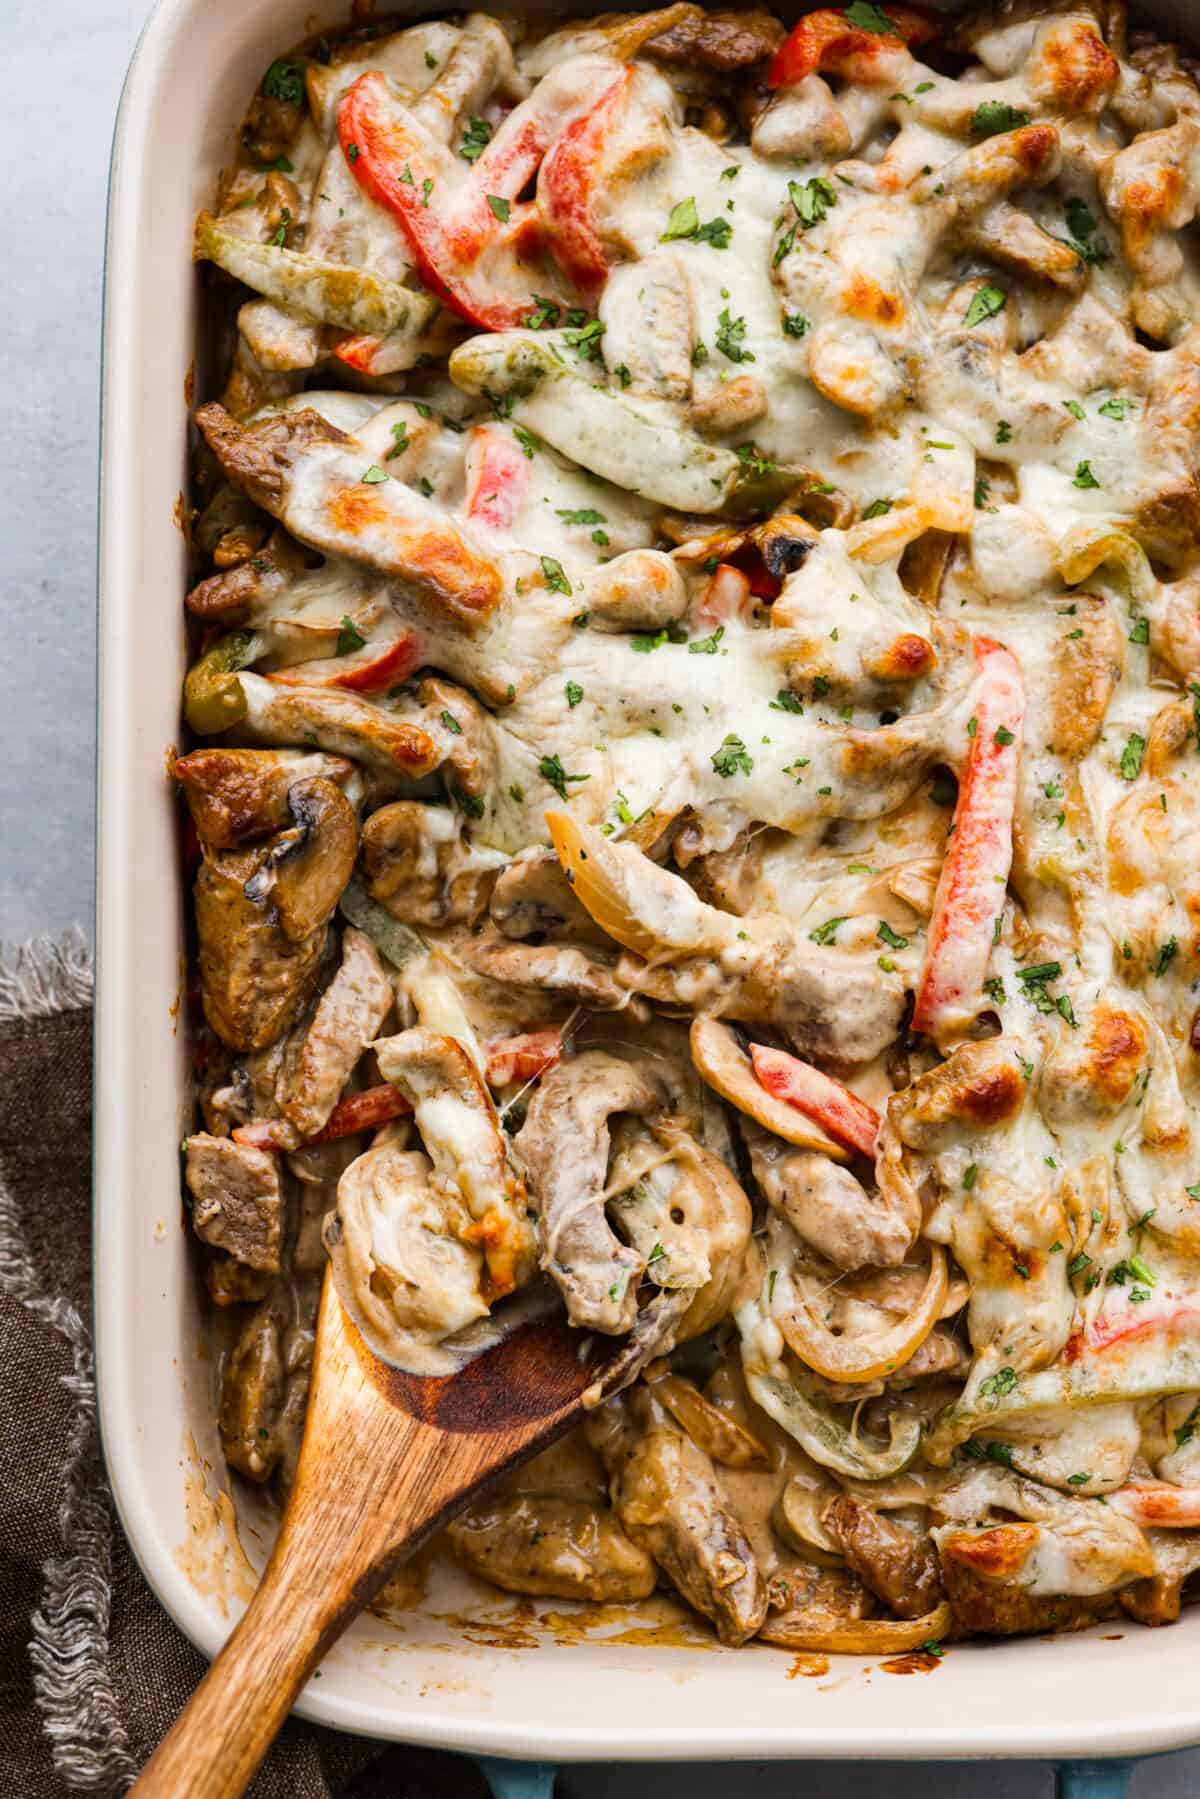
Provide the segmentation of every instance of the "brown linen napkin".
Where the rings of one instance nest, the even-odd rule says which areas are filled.
[[[81,935],[57,945],[39,939],[0,969],[0,1652],[0,1799],[58,1799],[62,1794],[123,1794],[204,1672],[205,1663],[162,1609],[144,1581],[115,1516],[99,1448],[90,1333],[92,988],[91,958]],[[250,1790],[256,1799],[479,1799],[486,1791],[477,1770],[458,1757],[375,1743],[291,1720]]]

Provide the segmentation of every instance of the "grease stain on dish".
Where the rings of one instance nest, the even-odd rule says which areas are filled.
[[[240,1540],[235,1504],[229,1491],[218,1488],[215,1494],[208,1493],[207,1470],[190,1431],[185,1434],[183,1447],[185,1539],[174,1551],[175,1563],[200,1596],[214,1600],[224,1618],[229,1615],[231,1603],[249,1604],[257,1585],[257,1577]]]
[[[821,1653],[802,1653],[795,1655],[786,1672],[786,1679],[791,1680],[799,1678],[818,1678],[828,1674],[830,1666],[829,1657]]]
[[[926,1650],[915,1650],[881,1662],[879,1665],[882,1671],[895,1675],[908,1675],[935,1671],[942,1665],[943,1657]]]

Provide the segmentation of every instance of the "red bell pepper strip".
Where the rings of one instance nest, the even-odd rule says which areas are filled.
[[[774,1097],[792,1106],[816,1123],[834,1140],[867,1157],[874,1157],[876,1139],[882,1122],[879,1114],[848,1088],[811,1065],[783,1051],[752,1043],[750,1053],[755,1074],[762,1087]]]
[[[599,236],[594,217],[594,200],[602,181],[601,152],[605,138],[632,81],[634,70],[627,66],[605,90],[591,110],[571,122],[544,159],[538,181],[538,206],[552,253],[568,277],[591,296],[607,278],[609,260]]]
[[[1010,651],[998,642],[980,636],[974,644],[980,675],[973,732],[958,797],[951,839],[938,882],[912,1021],[913,1029],[931,1034],[968,1025],[976,1017],[998,914],[1001,910],[1012,857],[1012,830],[1026,699],[1019,664]]]
[[[1137,1482],[1128,1483],[1105,1497],[1109,1506],[1144,1527],[1167,1528],[1195,1528],[1200,1526],[1200,1488],[1176,1486],[1165,1482]]]
[[[530,1081],[555,1067],[561,1059],[563,1047],[561,1033],[555,1028],[496,1039],[489,1043],[486,1076],[489,1086],[505,1086],[517,1081]]]
[[[305,1148],[337,1140],[362,1131],[376,1128],[397,1118],[410,1115],[413,1106],[391,1085],[381,1085],[352,1094],[337,1103],[322,1130],[303,1140],[297,1147]],[[285,1121],[255,1120],[234,1129],[232,1136],[236,1142],[266,1149],[287,1149],[291,1145],[285,1140],[288,1129]]]
[[[755,545],[747,544],[733,554],[730,560],[733,566],[740,570],[748,579],[750,592],[754,597],[772,600],[776,599],[782,590],[783,582],[769,572],[761,553]]]
[[[906,5],[886,4],[879,8],[895,26],[894,34],[877,33],[853,24],[842,10],[820,9],[802,18],[777,51],[766,78],[771,89],[794,85],[813,72],[830,73],[865,84],[894,78],[886,55],[898,45],[920,45],[939,36],[938,19],[923,9]]]
[[[697,603],[691,611],[689,621],[695,628],[709,630],[732,619],[746,619],[751,609],[753,586],[745,573],[728,563],[721,563],[708,579]]]
[[[493,331],[516,329],[530,310],[533,281],[523,278],[517,298],[504,295],[479,265],[484,254],[507,239],[518,240],[533,208],[462,172],[445,146],[432,139],[393,96],[380,72],[361,75],[344,96],[338,110],[339,139],[349,167],[365,193],[398,219],[423,281],[445,304],[474,324]],[[508,220],[503,222],[489,204],[488,191],[508,208]],[[517,180],[521,160],[516,159],[499,173]]]
[[[532,463],[511,436],[486,426],[479,426],[472,431],[467,450],[467,490],[465,506],[466,517],[473,522],[500,531],[511,531],[527,497]]]
[[[267,678],[280,685],[334,688],[352,692],[370,693],[384,689],[405,680],[422,661],[421,641],[416,633],[408,631],[386,646],[378,647],[368,644],[360,651],[341,657],[316,659],[291,665],[271,672]]]

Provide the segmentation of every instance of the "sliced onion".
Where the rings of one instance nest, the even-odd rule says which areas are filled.
[[[750,1117],[774,1135],[803,1148],[821,1152],[838,1161],[846,1161],[849,1152],[801,1110],[767,1090],[757,1078],[748,1055],[742,1049],[731,1028],[717,1019],[697,1016],[690,1030],[690,1048],[694,1065],[705,1083],[746,1116]]]
[[[689,1381],[671,1372],[664,1361],[647,1368],[644,1378],[653,1388],[655,1396],[690,1438],[716,1462],[735,1469],[771,1467],[771,1456],[759,1439],[729,1414],[713,1404]]]
[[[722,948],[736,930],[739,920],[701,902],[683,879],[659,867],[630,845],[612,845],[600,832],[559,811],[544,814],[555,850],[576,895],[597,924],[615,941],[647,960]]]
[[[933,1246],[927,1282],[911,1313],[890,1329],[873,1334],[835,1336],[814,1320],[801,1293],[793,1310],[778,1315],[777,1322],[793,1352],[813,1371],[833,1381],[859,1383],[880,1379],[902,1367],[913,1356],[939,1320],[949,1286],[946,1259],[941,1246]]]
[[[921,1444],[921,1424],[917,1418],[889,1419],[893,1439],[886,1450],[874,1451],[864,1448],[854,1435],[822,1406],[801,1392],[794,1383],[745,1367],[746,1388],[757,1405],[801,1445],[814,1461],[850,1478],[867,1481],[883,1479],[901,1472],[913,1459]]]
[[[917,1649],[943,1636],[952,1622],[949,1604],[943,1602],[931,1612],[913,1620],[861,1620],[833,1626],[806,1624],[803,1615],[791,1616],[785,1613],[767,1620],[757,1635],[760,1640],[792,1649],[852,1654],[885,1654]]]

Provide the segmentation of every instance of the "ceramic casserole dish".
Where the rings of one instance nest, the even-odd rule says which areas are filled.
[[[185,914],[177,864],[177,817],[165,761],[178,735],[187,552],[181,529],[197,319],[190,237],[258,75],[274,54],[316,27],[302,0],[245,0],[233,7],[202,0],[160,0],[140,42],[123,94],[112,163],[105,314],[100,556],[100,762],[96,1158],[97,1334],[103,1437],[121,1519],[155,1593],[199,1649],[212,1655],[240,1616],[270,1544],[274,1521],[243,1491],[230,1495],[213,1419],[212,1384],[195,1278],[179,1213],[179,1139],[190,1118],[190,1074],[180,1012]],[[1200,1609],[1165,1631],[1095,1629],[1051,1642],[1034,1638],[956,1645],[932,1679],[890,1679],[871,1659],[841,1658],[822,1678],[788,1679],[792,1657],[761,1644],[731,1652],[669,1610],[605,1620],[434,1582],[420,1606],[360,1618],[301,1697],[302,1715],[345,1730],[493,1755],[555,1759],[1117,1756],[1166,1750],[1200,1738],[1200,1704],[1191,1670],[1200,1646]],[[1175,37],[1196,36],[1189,0],[1140,11]]]

